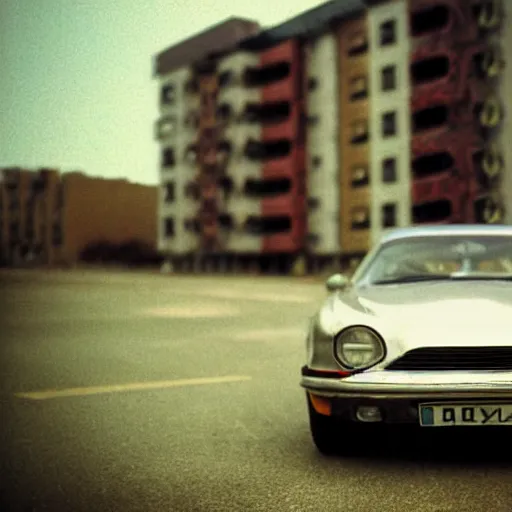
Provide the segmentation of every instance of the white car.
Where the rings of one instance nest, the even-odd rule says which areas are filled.
[[[466,225],[449,225],[398,229],[384,236],[380,243],[366,256],[351,279],[337,273],[327,280],[328,297],[312,319],[307,339],[307,360],[302,369],[301,385],[306,391],[312,437],[319,451],[325,454],[354,450],[353,435],[364,429],[374,429],[383,424],[415,424],[420,427],[461,427],[512,426],[512,226]]]

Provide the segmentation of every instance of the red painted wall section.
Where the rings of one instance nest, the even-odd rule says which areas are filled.
[[[429,135],[414,138],[412,146],[413,202],[417,204],[435,200],[444,197],[453,197],[461,192],[468,194],[469,184],[474,176],[478,178],[480,171],[479,166],[484,148],[483,141],[470,129],[464,129],[457,131],[446,129],[433,135]],[[434,172],[434,174],[427,174],[427,171]]]
[[[492,67],[498,57],[493,46],[484,42],[478,42],[467,45],[450,45],[443,41],[437,41],[417,49],[412,57],[411,68],[411,76],[413,91],[411,108],[415,111],[437,104],[445,104],[468,101],[474,103],[484,100],[488,88],[485,78],[489,76],[492,71]]]
[[[493,29],[499,22],[499,14],[490,10],[482,10],[474,7],[474,3],[469,0],[410,0],[410,35],[416,43],[422,44],[430,40],[448,39],[456,43],[467,42],[478,40],[483,30]]]
[[[289,64],[289,76],[277,82],[266,85],[262,90],[262,102],[270,102],[284,100],[297,100],[300,95],[300,84],[299,80],[301,63],[299,43],[295,40],[289,40],[261,54],[260,63],[261,67],[268,67],[283,63]]]
[[[265,146],[277,141],[290,141],[291,148],[288,154],[265,159],[262,171],[263,181],[282,177],[290,180],[290,191],[274,196],[261,199],[263,217],[268,219],[272,217],[289,217],[289,229],[272,234],[265,234],[263,238],[263,252],[272,253],[287,253],[299,251],[304,245],[306,227],[305,152],[301,112],[302,108],[302,81],[300,45],[296,40],[290,40],[262,53],[260,60],[260,67],[267,68],[278,65],[288,65],[289,73],[277,81],[264,85],[261,90],[262,104],[273,102],[289,102],[291,115],[275,124],[262,124],[262,141]]]
[[[485,172],[485,168],[496,164],[490,161],[496,156],[490,150],[489,128],[495,123],[492,100],[501,64],[501,52],[487,36],[499,25],[499,9],[482,9],[469,0],[411,0],[410,5],[410,30],[412,49],[410,62],[412,131],[411,152],[413,179],[412,189],[414,223],[465,223],[478,221],[476,203],[485,199],[490,174]]]

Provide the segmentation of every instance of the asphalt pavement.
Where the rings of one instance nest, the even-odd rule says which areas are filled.
[[[319,283],[293,278],[175,276],[145,273],[76,270],[72,271],[1,271],[0,279],[0,511],[102,512],[167,511],[348,511],[483,512],[512,510],[512,435],[433,433],[401,431],[383,434],[377,439],[346,439],[361,446],[361,456],[326,458],[317,453],[310,438],[304,394],[299,385],[307,320],[326,293]]]

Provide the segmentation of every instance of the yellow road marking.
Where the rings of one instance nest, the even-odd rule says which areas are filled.
[[[162,381],[131,383],[116,385],[71,388],[66,389],[15,393],[18,398],[24,398],[32,400],[45,400],[66,397],[76,397],[101,394],[121,392],[169,388],[213,384],[217,384],[233,382],[238,382],[251,380],[250,376],[225,376],[221,377],[200,378]]]

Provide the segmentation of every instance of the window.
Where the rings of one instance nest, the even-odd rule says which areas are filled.
[[[307,236],[307,240],[310,245],[318,245],[320,241],[321,236],[315,233],[309,233]]]
[[[170,217],[169,217],[164,220],[164,228],[165,236],[168,237],[174,237],[175,235],[175,227],[174,218]]]
[[[184,224],[184,226],[185,230],[190,232],[199,233],[200,231],[200,224],[198,220],[196,219],[185,219]]]
[[[184,158],[187,162],[191,163],[195,163],[197,161],[198,155],[198,148],[197,144],[194,144],[194,143],[189,145],[186,149],[184,153]]]
[[[353,188],[357,188],[369,185],[369,173],[368,166],[364,164],[354,166],[351,170],[351,184]]]
[[[165,184],[165,201],[166,203],[170,203],[174,202],[175,198],[175,184],[172,182],[170,182]]]
[[[395,158],[387,158],[382,161],[382,181],[385,183],[393,183],[397,181],[397,163]]]
[[[172,148],[165,148],[162,153],[162,166],[165,167],[173,167],[176,163],[174,149]]]
[[[221,103],[217,108],[217,118],[220,120],[224,122],[229,121],[231,117],[232,119],[233,114],[233,110],[231,105],[227,103]]]
[[[380,31],[380,46],[388,46],[396,43],[396,20],[389,20],[388,21],[381,23],[379,33]]]
[[[366,53],[368,49],[368,42],[366,34],[364,31],[359,31],[352,33],[348,40],[348,53],[349,57],[353,57],[361,55]]]
[[[357,100],[364,99],[368,97],[368,81],[366,76],[359,76],[354,78],[350,82],[350,100],[354,101]]]
[[[396,227],[396,205],[389,203],[383,205],[382,210],[382,227],[387,228]]]
[[[218,79],[219,87],[223,87],[231,85],[233,85],[234,81],[234,76],[233,71],[229,70],[224,70],[226,71],[221,72]]]
[[[396,122],[396,112],[388,112],[383,114],[382,119],[382,136],[385,138],[390,137],[396,135],[397,131]]]
[[[221,227],[225,229],[233,229],[234,227],[234,220],[232,216],[233,215],[225,214],[220,214],[218,217],[218,222]]]
[[[185,192],[185,197],[190,198],[194,200],[198,200],[200,197],[200,192],[199,185],[195,182],[191,181],[185,185],[184,194]]]
[[[396,68],[393,64],[385,67],[381,71],[381,87],[382,91],[388,91],[395,90],[397,86],[396,83]]]
[[[19,184],[17,180],[10,179],[6,179],[4,176],[4,182],[7,189],[12,192],[17,190]]]
[[[197,79],[193,78],[192,78],[186,82],[185,87],[185,92],[189,94],[194,94],[198,92],[199,90],[199,84]]]
[[[166,117],[161,119],[158,123],[157,128],[157,134],[159,138],[167,137],[175,133],[176,125],[176,119],[173,115],[169,117]]]
[[[368,142],[369,137],[368,128],[368,120],[357,120],[351,124],[351,131],[350,142],[355,145],[362,144]]]
[[[310,197],[307,202],[308,204],[309,209],[312,210],[316,209],[320,206],[320,202],[319,198],[314,197]]]
[[[311,91],[315,90],[318,87],[319,83],[318,79],[315,77],[311,77],[308,79],[307,86],[308,90]]]
[[[54,247],[58,247],[62,245],[63,241],[63,234],[61,226],[57,224],[55,224],[54,226],[53,224],[52,237],[52,243]]]
[[[307,116],[307,123],[310,127],[311,126],[317,125],[320,119],[321,118],[317,115],[309,115],[311,116]]]
[[[228,140],[221,140],[217,145],[217,150],[222,154],[231,154],[233,150],[233,146],[231,142]]]
[[[33,192],[37,193],[43,191],[45,188],[47,183],[46,178],[44,174],[39,174],[33,179],[32,184],[32,188]]]
[[[313,169],[317,169],[321,166],[322,162],[322,158],[319,156],[313,156],[311,161]]]
[[[162,86],[161,93],[161,103],[164,105],[171,105],[175,103],[176,98],[175,89],[174,85],[170,84],[169,84]]]
[[[364,207],[354,207],[351,212],[351,226],[352,230],[362,230],[370,228],[370,221],[369,212],[368,208]]]

